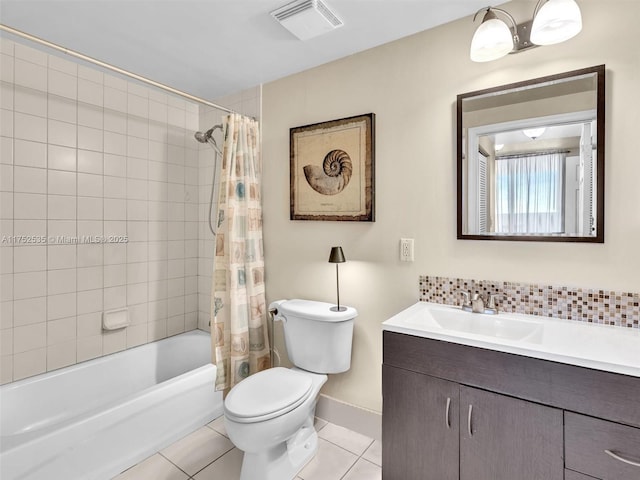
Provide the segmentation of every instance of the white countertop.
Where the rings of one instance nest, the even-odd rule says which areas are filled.
[[[503,313],[488,315],[466,312],[457,307],[425,302],[419,302],[383,322],[383,330],[477,347],[595,369],[640,377],[640,329],[609,326],[530,315]]]

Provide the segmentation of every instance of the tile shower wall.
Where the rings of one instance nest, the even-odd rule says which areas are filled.
[[[420,276],[419,280],[420,300],[451,305],[460,305],[462,299],[459,292],[463,290],[479,294],[498,293],[502,296],[497,300],[499,311],[523,314],[528,314],[632,328],[640,328],[640,294],[636,293],[608,291],[604,290],[508,282],[427,276]]]
[[[198,318],[198,145],[193,138],[200,117],[197,105],[1,38],[0,217],[1,382],[5,383],[197,328]],[[102,311],[128,306],[132,325],[122,331],[103,332],[100,324]],[[100,235],[114,236],[109,242],[99,239]]]
[[[215,249],[215,241],[208,224],[209,204],[215,161],[215,152],[209,145],[201,144],[198,151],[199,165],[199,231],[198,296],[199,303],[198,314],[198,328],[209,331],[213,261]],[[258,119],[261,118],[261,87],[256,87],[222,98],[216,99],[216,103],[226,106],[233,110]],[[205,131],[214,126],[220,124],[225,112],[205,106],[200,108],[200,118],[199,122],[201,130]],[[220,130],[216,130],[214,137],[218,145],[222,148],[222,134]],[[214,193],[214,213],[217,202],[217,189]],[[216,178],[220,178],[218,170]]]

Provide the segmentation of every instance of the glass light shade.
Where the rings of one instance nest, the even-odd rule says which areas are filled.
[[[539,128],[524,129],[523,132],[526,136],[534,140],[539,137],[545,132],[546,128],[547,127],[537,127]]]
[[[563,42],[577,35],[582,30],[582,22],[581,13],[579,7],[574,0],[548,0],[540,9],[534,19],[530,36],[531,42],[537,45],[550,45]]]
[[[471,60],[475,62],[485,62],[494,60],[502,57],[508,54],[514,47],[513,36],[511,31],[504,21],[496,18],[486,20],[479,26],[474,35],[471,43],[470,56]]]
[[[503,149],[504,148],[504,144],[495,144],[495,151],[499,151]]]

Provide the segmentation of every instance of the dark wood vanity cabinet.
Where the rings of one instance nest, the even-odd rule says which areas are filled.
[[[563,480],[562,441],[562,411],[535,404],[390,366],[383,364],[383,478],[411,480],[530,480]]]
[[[459,388],[458,384],[390,366],[383,365],[384,401],[383,421],[384,443],[383,455],[384,475],[388,479],[455,480],[459,478],[458,466],[459,448]],[[421,416],[414,413],[422,412]]]
[[[640,480],[640,466],[633,465],[640,457],[640,379],[537,359],[385,331],[383,335],[383,403],[382,468],[384,480]]]
[[[472,388],[460,386],[460,397],[462,424],[460,435],[460,480],[514,480],[563,480],[563,426],[562,411],[552,408],[494,393]]]

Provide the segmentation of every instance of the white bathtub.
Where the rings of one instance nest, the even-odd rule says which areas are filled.
[[[0,387],[0,479],[5,480],[101,480],[108,479],[222,414],[223,408],[222,393],[213,391],[216,368],[211,362],[210,334],[200,331],[193,331],[163,340],[19,381]]]

